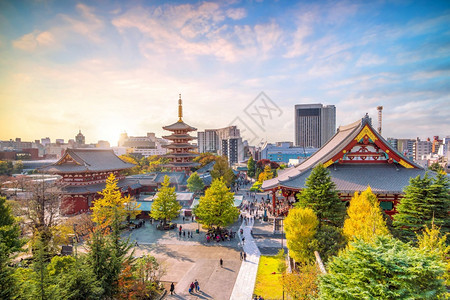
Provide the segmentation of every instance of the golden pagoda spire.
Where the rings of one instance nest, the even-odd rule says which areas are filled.
[[[179,94],[178,109],[178,114],[179,118],[178,122],[182,122],[182,103],[181,94]]]

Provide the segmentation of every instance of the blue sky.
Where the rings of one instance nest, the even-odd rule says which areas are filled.
[[[349,124],[369,113],[376,123],[376,106],[383,105],[383,135],[387,137],[410,138],[450,135],[450,1],[299,1],[226,1],[214,2],[158,1],[37,1],[0,1],[0,140],[21,137],[27,141],[45,137],[70,139],[81,129],[90,143],[104,138],[115,144],[120,133],[125,131],[130,135],[143,135],[147,132],[164,133],[161,127],[176,121],[178,93],[182,94],[184,105],[184,121],[199,129],[224,127],[236,120],[253,141],[269,141],[294,140],[294,105],[304,103],[334,104],[337,109],[337,126]],[[277,111],[273,114],[265,114],[264,124],[258,124],[258,117],[250,118],[252,107],[262,107],[259,93],[263,91]]]

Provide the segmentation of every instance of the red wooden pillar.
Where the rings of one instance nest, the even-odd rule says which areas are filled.
[[[276,202],[276,191],[274,188],[272,191],[272,199],[273,213],[275,216]]]

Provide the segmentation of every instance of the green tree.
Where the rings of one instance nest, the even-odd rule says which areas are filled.
[[[195,172],[191,174],[187,181],[187,188],[192,192],[196,194],[202,192],[205,186],[204,185],[203,181],[196,172]]]
[[[372,192],[370,187],[360,194],[356,191],[346,212],[348,216],[344,223],[343,232],[344,236],[350,241],[358,239],[362,239],[367,242],[371,241],[375,235],[388,235],[389,231],[383,218],[382,212],[376,196]]]
[[[302,263],[308,263],[314,259],[314,251],[311,247],[311,243],[314,238],[318,224],[319,223],[317,217],[314,213],[311,208],[294,208],[290,210],[288,215],[284,221],[284,229],[286,233],[287,247],[288,247],[290,256],[297,262]]]
[[[239,215],[239,210],[234,205],[234,195],[226,185],[222,179],[214,179],[210,188],[206,190],[205,195],[201,197],[198,205],[194,210],[194,214],[199,218],[198,222],[209,227],[217,226],[218,228],[227,226],[235,221]]]
[[[448,213],[450,204],[449,181],[444,174],[437,174],[436,179],[429,177],[427,173],[423,178],[419,176],[410,179],[410,183],[405,189],[405,195],[397,206],[398,214],[395,215],[393,224],[404,241],[407,241],[415,238],[415,232],[423,231],[424,225],[429,226],[434,222],[438,227],[439,225],[445,234],[450,231],[450,221],[448,217]]]
[[[216,160],[218,157],[218,156],[210,152],[209,152],[200,153],[200,154],[192,160],[195,162],[200,163],[200,168],[205,166],[211,162],[216,161]]]
[[[328,264],[328,274],[321,276],[319,287],[320,291],[320,299],[429,299],[435,299],[447,292],[442,277],[445,271],[445,267],[436,254],[419,250],[388,236],[377,236],[371,244],[360,239],[352,243],[350,248],[343,251]]]
[[[445,173],[445,171],[443,167],[437,162],[435,162],[431,164],[428,168],[428,169],[437,173]]]
[[[297,207],[311,207],[319,219],[319,228],[324,222],[340,228],[343,223],[345,212],[345,204],[340,199],[334,183],[331,179],[329,171],[322,164],[318,164],[312,171],[306,181],[306,188],[301,191],[297,196],[298,200]]]
[[[101,299],[104,292],[100,285],[100,282],[96,280],[96,277],[86,261],[86,257],[78,257],[72,262],[67,264],[68,268],[64,267],[64,271],[57,275],[52,276],[56,282],[59,293],[59,299],[75,300],[84,299],[88,300]]]
[[[129,241],[121,238],[120,226],[127,216],[127,212],[125,204],[130,201],[129,197],[122,197],[121,193],[117,186],[117,180],[112,173],[107,179],[105,189],[99,193],[103,196],[94,203],[92,219],[97,225],[92,232],[91,238],[88,244],[90,251],[88,255],[88,261],[91,268],[104,293],[103,297],[110,298],[118,293],[118,280],[124,265],[129,264],[132,260],[133,251],[130,254],[131,245]]]
[[[254,157],[250,157],[247,163],[247,169],[248,167],[247,175],[252,178],[254,178],[256,170],[256,163],[253,158]]]
[[[20,238],[20,229],[18,223],[12,213],[11,208],[6,202],[6,198],[0,196],[0,299],[13,299],[17,291],[16,281],[13,275],[15,271],[10,267],[11,259],[11,255],[16,252],[20,251],[25,242],[24,240]]]
[[[163,182],[161,187],[158,191],[157,196],[152,205],[150,214],[152,218],[157,219],[162,219],[165,227],[167,220],[171,220],[176,217],[179,213],[181,206],[176,199],[175,187],[170,187],[170,178],[166,175]]]
[[[227,156],[221,156],[216,159],[216,162],[213,168],[210,173],[213,180],[223,178],[224,181],[229,188],[234,182],[235,178],[233,171],[229,166]]]

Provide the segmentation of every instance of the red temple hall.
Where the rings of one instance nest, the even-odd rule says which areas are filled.
[[[178,101],[179,105],[178,108],[178,112],[179,120],[175,123],[168,126],[163,127],[163,129],[173,132],[171,135],[162,137],[169,140],[173,143],[163,146],[169,149],[169,153],[164,155],[170,159],[170,163],[165,165],[166,167],[170,168],[172,172],[181,172],[190,173],[191,168],[200,165],[197,163],[193,162],[193,158],[197,156],[197,154],[191,152],[196,148],[188,142],[196,138],[191,136],[188,133],[192,131],[196,131],[197,129],[183,122],[182,117],[182,104],[181,93]]]
[[[296,199],[295,195],[305,188],[306,180],[315,166],[322,164],[327,168],[339,194],[341,200],[346,201],[351,199],[355,192],[365,191],[369,185],[377,197],[382,208],[387,214],[391,216],[397,212],[396,206],[404,195],[403,189],[409,184],[410,177],[425,176],[426,170],[402,155],[395,149],[372,127],[370,118],[366,115],[363,119],[346,126],[340,126],[336,134],[314,154],[299,165],[279,172],[278,177],[264,181],[262,185],[263,190],[272,192],[272,211],[274,215],[285,215]]]
[[[54,164],[41,168],[40,172],[60,175],[62,177],[57,183],[62,187],[63,195],[61,201],[61,210],[63,215],[68,215],[80,213],[88,211],[92,205],[94,200],[101,196],[97,193],[104,189],[106,185],[106,180],[112,172],[118,180],[118,186],[124,195],[134,195],[139,192],[141,186],[137,180],[127,179],[121,174],[122,170],[129,169],[135,165],[127,163],[116,156],[112,150],[94,149],[67,149],[61,159]]]

